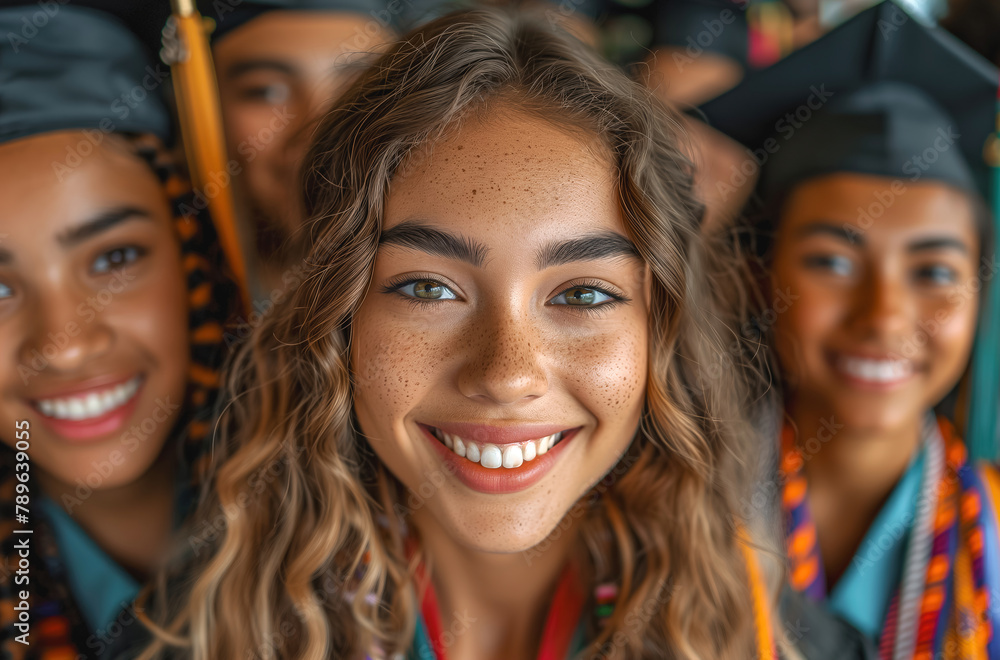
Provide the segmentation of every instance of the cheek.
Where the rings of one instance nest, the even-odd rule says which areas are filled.
[[[410,320],[403,322],[366,303],[354,318],[351,367],[355,385],[355,400],[359,408],[380,411],[376,419],[389,421],[397,419],[411,409],[435,380],[436,365],[440,364],[439,357],[445,349],[442,333],[430,333],[425,326]]]
[[[786,368],[793,364],[785,359],[798,359],[822,349],[822,342],[837,330],[848,312],[850,303],[849,294],[846,290],[839,290],[812,282],[808,276],[776,270],[775,275],[770,282],[771,290],[767,291],[768,303],[759,320],[765,331],[774,331],[775,347]]]
[[[606,422],[616,420],[634,410],[644,395],[643,387],[647,373],[647,342],[645,328],[623,328],[620,333],[599,335],[584,341],[570,343],[559,347],[557,358],[562,366],[561,378],[599,418],[603,416]]]
[[[941,369],[947,371],[949,376],[957,379],[965,367],[971,351],[975,335],[978,301],[972,298],[958,301],[954,304],[935,306],[923,313],[919,331],[926,336]]]
[[[150,384],[155,385],[159,391],[157,395],[168,395],[180,401],[186,387],[187,371],[190,360],[190,337],[188,295],[179,255],[165,252],[146,280],[133,288],[114,308],[114,317],[108,321],[115,324],[118,334],[137,344],[140,350],[151,356],[156,369]]]
[[[224,108],[228,146],[230,154],[241,162],[252,177],[255,172],[266,170],[268,162],[273,161],[273,154],[280,151],[282,129],[275,132],[271,128],[276,116],[272,107],[263,104],[255,105],[233,101],[226,104]]]
[[[645,317],[637,314],[621,323],[602,327],[600,332],[583,337],[552,336],[545,339],[543,345],[548,364],[555,366],[556,382],[549,384],[564,390],[597,420],[598,427],[616,431],[621,430],[623,439],[630,439],[640,417],[645,395],[648,364],[648,335]]]

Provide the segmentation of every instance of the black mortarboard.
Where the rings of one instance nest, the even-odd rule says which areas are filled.
[[[0,44],[0,143],[46,132],[75,129],[95,129],[104,133],[115,132],[153,133],[166,141],[170,126],[169,115],[158,93],[169,78],[166,67],[155,68],[146,57],[144,47],[127,27],[111,15],[97,10],[57,5],[55,11],[47,12],[43,3],[0,8],[0,34],[6,35]]]
[[[889,0],[859,14],[820,39],[774,65],[747,78],[743,83],[700,108],[706,122],[750,148],[761,169],[758,189],[765,203],[771,203],[806,179],[839,171],[879,175],[908,181],[935,180],[978,192],[988,201],[992,196],[995,234],[1000,195],[1000,171],[987,152],[997,149],[997,96],[1000,73],[993,65],[941,28],[924,25]],[[972,457],[997,459],[997,420],[1000,384],[1000,289],[994,281],[983,297],[971,373],[967,438]],[[984,264],[989,263],[994,254],[985,253]]]
[[[693,58],[706,51],[726,56],[746,66],[749,47],[748,27],[745,9],[747,3],[733,0],[667,0],[658,3],[653,39],[656,46],[669,46],[685,49],[689,56]]]
[[[403,8],[413,0],[397,0],[388,3],[384,0],[198,0],[198,7],[201,14],[215,20],[215,29],[210,36],[213,41],[219,39],[228,33],[260,15],[272,11],[340,12],[361,14],[379,23],[384,27],[395,25]],[[398,6],[397,12],[389,11]]]
[[[863,12],[815,42],[766,69],[750,75],[740,85],[702,106],[702,116],[710,125],[754,150],[756,160],[762,165],[759,189],[765,200],[808,178],[840,170],[899,178],[940,180],[988,196],[989,171],[983,156],[984,145],[995,123],[997,89],[1000,75],[995,67],[942,29],[922,24],[890,0]]]

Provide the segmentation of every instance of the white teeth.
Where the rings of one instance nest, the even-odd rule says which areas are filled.
[[[99,417],[124,404],[137,392],[141,378],[137,376],[125,383],[99,392],[92,392],[82,397],[69,397],[61,399],[46,399],[37,401],[37,408],[44,416],[60,419],[66,419],[77,421]]]
[[[464,440],[458,436],[433,428],[433,434],[446,446],[456,454],[490,469],[500,468],[513,469],[520,467],[524,462],[533,460],[537,457],[544,454],[563,437],[561,432],[530,441],[505,445],[501,447],[494,444],[488,443],[481,446],[475,442]]]
[[[80,420],[84,419],[88,416],[83,403],[83,399],[70,399],[68,404],[69,414],[69,418],[72,420]]]
[[[851,357],[842,357],[838,362],[839,369],[846,374],[859,379],[878,383],[893,382],[908,377],[912,372],[912,363],[908,360],[876,360]]]
[[[480,462],[480,450],[478,446],[474,443],[470,443],[466,450],[465,457],[469,460],[476,463]]]
[[[536,456],[536,442],[528,442],[524,444],[523,455],[523,461],[529,461],[533,460]]]
[[[518,445],[509,445],[503,449],[502,460],[503,467],[510,469],[520,467],[523,463],[523,455],[521,447]]]
[[[501,467],[503,461],[501,450],[495,445],[491,444],[487,444],[482,448],[480,463],[483,467],[493,469]]]
[[[103,407],[101,398],[95,393],[90,393],[84,401],[84,405],[87,417],[93,417],[99,415]]]

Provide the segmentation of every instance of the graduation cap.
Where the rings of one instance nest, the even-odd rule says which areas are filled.
[[[706,122],[748,147],[761,168],[758,191],[766,203],[774,201],[804,180],[836,172],[856,172],[912,181],[931,180],[944,182],[987,198],[997,176],[995,157],[986,158],[991,149],[996,152],[997,93],[1000,74],[994,66],[942,29],[918,22],[891,0],[864,11],[812,44],[744,80],[740,85],[699,108]],[[997,411],[1000,398],[1000,285],[994,281],[982,308],[970,389],[970,411],[966,432],[973,455],[996,458]]]
[[[395,22],[404,7],[414,0],[396,0],[391,4],[400,6],[397,12],[389,11],[386,0],[198,0],[198,10],[204,16],[210,18],[215,22],[215,28],[211,35],[213,41],[220,39],[228,33],[255,18],[270,11],[340,12],[362,14],[381,23],[383,27]]]
[[[104,134],[112,132],[152,133],[166,141],[170,131],[169,115],[159,94],[168,77],[166,66],[154,67],[146,57],[144,46],[125,25],[110,14],[96,10],[63,5],[47,12],[43,5],[34,4],[0,8],[0,34],[6,35],[0,45],[0,143],[52,131],[81,129],[97,130]]]
[[[656,24],[654,31],[654,43],[658,46],[670,46],[683,49],[688,57],[695,58],[705,51],[729,57],[745,67],[748,59],[749,41],[747,19],[745,7],[747,3],[734,0],[671,0],[657,4]]]
[[[890,0],[865,11],[828,34],[768,68],[749,76],[739,86],[700,107],[703,117],[712,126],[752,149],[761,169],[760,193],[767,198],[806,179],[839,170],[911,179],[918,171],[921,178],[940,180],[988,195],[989,170],[982,154],[995,122],[997,89],[1000,75],[994,66],[945,31],[920,23]]]

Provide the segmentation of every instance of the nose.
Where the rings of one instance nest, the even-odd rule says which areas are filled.
[[[859,290],[854,317],[854,322],[865,339],[890,340],[903,336],[913,328],[914,305],[910,295],[901,279],[890,273],[874,271],[866,278]]]
[[[470,334],[476,337],[460,372],[458,386],[461,393],[470,399],[502,405],[511,405],[531,401],[545,394],[548,384],[545,367],[542,341],[528,316],[518,318],[511,314],[492,314],[482,320],[484,324]]]
[[[89,301],[85,295],[76,295],[69,291],[59,291],[35,298],[29,311],[31,315],[26,336],[19,349],[21,364],[37,366],[39,362],[47,367],[60,372],[72,372],[109,352],[114,344],[114,332],[104,321],[101,313],[102,307],[96,299]]]

